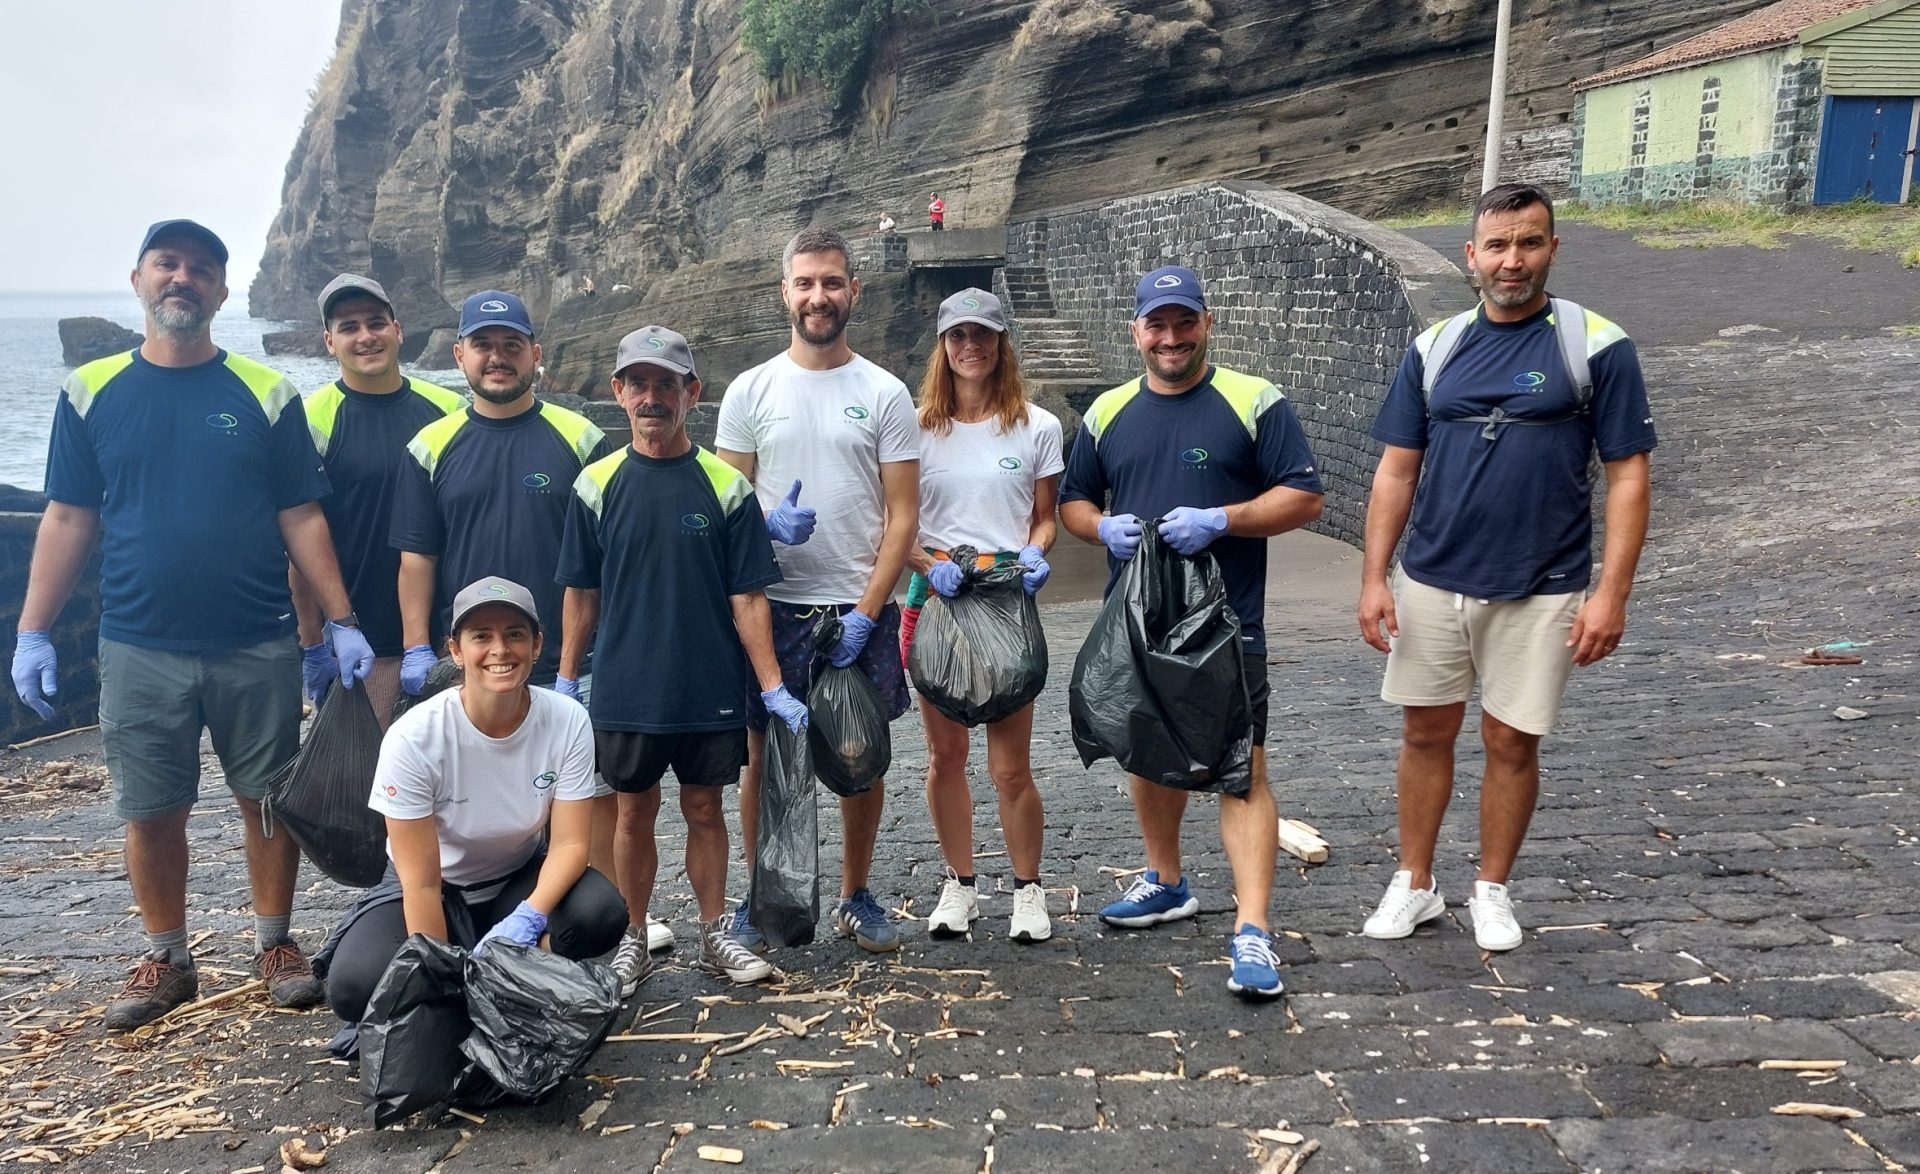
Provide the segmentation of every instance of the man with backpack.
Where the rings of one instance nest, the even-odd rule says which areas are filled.
[[[1363,932],[1378,939],[1401,939],[1445,911],[1432,871],[1436,839],[1453,787],[1454,747],[1475,682],[1479,681],[1486,766],[1482,783],[1480,868],[1468,908],[1480,948],[1510,950],[1523,940],[1506,885],[1537,800],[1539,740],[1552,728],[1571,667],[1595,664],[1617,648],[1649,514],[1649,453],[1657,442],[1636,350],[1619,326],[1545,289],[1557,248],[1551,200],[1538,186],[1511,184],[1493,187],[1476,203],[1466,258],[1482,294],[1479,307],[1424,331],[1407,351],[1371,432],[1384,445],[1368,506],[1359,623],[1366,642],[1389,655],[1381,698],[1405,708],[1398,772],[1400,867]],[[1598,582],[1593,581],[1589,461],[1596,450],[1607,480],[1604,547]],[[1390,578],[1390,564],[1410,517],[1413,523],[1399,567]]]

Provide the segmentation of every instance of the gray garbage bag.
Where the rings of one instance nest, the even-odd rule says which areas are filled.
[[[374,990],[360,1024],[361,1088],[376,1129],[451,1100],[460,1086],[467,1066],[460,1047],[472,1030],[463,980],[467,951],[420,933],[406,939]]]
[[[618,977],[609,966],[593,961],[575,961],[532,947],[496,940],[482,953],[467,956],[465,968],[466,1004],[473,1030],[459,1048],[487,1084],[498,1088],[504,1099],[537,1100],[581,1068],[610,1032],[621,1006]]]
[[[819,870],[817,803],[808,736],[793,733],[777,716],[769,724],[762,765],[756,859],[750,882],[749,905],[751,921],[773,947],[805,945],[813,941],[819,914],[818,874]]]
[[[312,863],[331,879],[349,887],[366,888],[378,883],[387,869],[385,818],[367,807],[383,735],[363,685],[348,689],[336,683],[330,685],[298,754],[269,781],[262,802],[262,831],[270,838],[278,828],[287,831]]]
[[[965,574],[960,592],[951,598],[932,594],[922,611],[908,654],[908,670],[916,688],[938,712],[968,727],[994,722],[1014,714],[1033,701],[1045,686],[1049,659],[1037,607],[1021,583],[1025,568],[1012,561],[982,570],[976,566],[977,551],[961,545],[949,553]]]
[[[857,666],[834,667],[828,658],[841,639],[842,622],[835,616],[817,622],[813,635],[812,682],[805,702],[809,710],[809,735],[813,769],[822,783],[841,796],[853,796],[869,790],[887,771],[891,758],[890,730],[886,714],[875,686]]]

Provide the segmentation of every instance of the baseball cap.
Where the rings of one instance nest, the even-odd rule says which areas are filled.
[[[1002,333],[1007,331],[1007,321],[1001,302],[993,293],[977,288],[970,287],[953,294],[940,304],[937,320],[937,333],[944,334],[950,327],[963,323],[976,323]]]
[[[697,378],[693,356],[687,340],[679,333],[659,325],[651,325],[628,333],[619,342],[614,374],[619,374],[637,363],[650,363],[690,378]]]
[[[1141,278],[1136,288],[1136,305],[1134,317],[1138,319],[1165,305],[1177,304],[1201,313],[1206,312],[1202,282],[1192,269],[1176,266],[1157,268]]]
[[[487,326],[504,326],[520,332],[531,338],[535,334],[526,306],[519,297],[509,292],[494,290],[485,290],[467,297],[462,306],[457,337],[464,338]]]
[[[393,309],[392,302],[381,285],[373,279],[352,273],[341,273],[329,281],[317,297],[323,321],[330,317],[330,306],[342,296],[356,293],[371,297],[385,305],[391,313]]]
[[[154,246],[156,240],[172,235],[186,235],[194,238],[208,248],[223,266],[228,263],[229,255],[227,248],[218,236],[209,229],[190,219],[176,218],[157,222],[150,226],[145,235],[136,257],[136,261]]]
[[[537,633],[540,628],[535,602],[527,588],[517,583],[498,576],[488,576],[470,584],[459,592],[453,600],[450,631],[458,632],[464,618],[476,609],[489,604],[507,604],[524,613]]]

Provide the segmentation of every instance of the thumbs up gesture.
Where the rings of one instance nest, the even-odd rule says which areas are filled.
[[[803,545],[811,536],[817,523],[816,510],[799,506],[798,501],[802,486],[801,480],[796,480],[783,500],[766,518],[767,529],[774,539],[786,545]]]

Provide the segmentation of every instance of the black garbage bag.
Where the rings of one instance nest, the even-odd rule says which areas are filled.
[[[814,786],[809,737],[791,732],[785,722],[774,716],[769,723],[762,766],[755,864],[750,881],[749,906],[752,923],[774,947],[805,945],[813,941],[819,914],[817,793]]]
[[[1213,555],[1181,556],[1158,536],[1156,523],[1148,520],[1138,552],[1124,566],[1077,656],[1069,693],[1072,736],[1085,765],[1109,755],[1130,773],[1177,789],[1245,794],[1251,785],[1251,710],[1240,639],[1240,622],[1227,600],[1223,577]]]
[[[842,636],[842,622],[835,616],[818,621],[813,634],[812,683],[805,701],[809,710],[809,735],[813,768],[821,782],[838,795],[851,796],[866,792],[888,769],[891,759],[890,727],[876,688],[857,666],[834,667],[828,658]]]
[[[429,671],[421,692],[417,695],[409,695],[403,689],[397,696],[390,712],[390,722],[396,720],[414,706],[448,688],[461,684],[463,679],[463,672],[450,657],[442,655]]]
[[[537,1100],[581,1068],[610,1032],[620,1008],[619,979],[609,966],[593,961],[575,961],[535,948],[495,939],[483,953],[466,957],[466,1004],[473,1030],[459,1048],[476,1071],[463,1085],[462,1096],[497,1087],[502,1099]]]
[[[467,1064],[460,1048],[472,1031],[464,979],[468,951],[420,933],[407,938],[374,989],[360,1024],[361,1087],[377,1129],[454,1098],[461,1087]]]
[[[908,669],[916,689],[942,714],[968,727],[999,721],[1031,703],[1044,688],[1048,670],[1048,654],[1035,603],[1021,583],[1025,568],[1012,561],[981,570],[976,565],[977,551],[960,545],[950,553],[965,575],[960,593],[949,599],[934,593],[924,607],[908,654]]]
[[[336,882],[364,889],[380,882],[387,866],[385,820],[368,806],[382,733],[363,684],[347,690],[336,682],[330,686],[297,756],[269,781],[262,803],[262,832],[271,837],[278,828],[287,831],[316,867]]]

